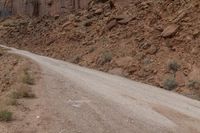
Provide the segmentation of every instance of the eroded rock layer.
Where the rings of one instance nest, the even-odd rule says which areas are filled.
[[[0,15],[3,17],[8,16],[13,14],[18,15],[37,16],[48,15],[52,15],[50,16],[61,14],[67,12],[69,12],[75,9],[85,8],[86,7],[89,0],[0,0]]]

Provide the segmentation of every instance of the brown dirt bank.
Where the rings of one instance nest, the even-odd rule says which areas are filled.
[[[22,128],[25,129],[30,127],[28,124],[32,121],[28,121],[27,119],[33,111],[32,110],[35,105],[35,86],[39,79],[38,68],[35,64],[28,60],[24,58],[12,54],[6,53],[8,52],[4,49],[0,48],[0,132],[3,133],[17,133],[18,129],[22,130]]]
[[[169,0],[165,1],[139,0],[131,1],[126,0],[122,3],[116,2],[113,8],[109,2],[103,3],[91,3],[87,10],[81,10],[75,13],[68,15],[58,16],[54,18],[50,17],[46,17],[33,19],[21,18],[11,18],[1,22],[1,40],[6,45],[28,50],[44,55],[76,63],[80,65],[124,76],[134,80],[140,81],[146,83],[178,92],[193,98],[199,99],[200,81],[199,75],[200,71],[199,66],[200,66],[199,43],[200,39],[199,35],[200,31],[199,22],[200,2],[196,0],[185,1],[179,0],[173,1]]]

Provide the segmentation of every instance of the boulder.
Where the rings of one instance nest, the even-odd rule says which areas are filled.
[[[120,67],[130,67],[132,65],[133,59],[132,57],[128,56],[126,57],[122,57],[115,60],[115,63]]]
[[[121,68],[115,68],[108,71],[111,75],[112,74],[120,76],[123,76],[123,69]]]
[[[117,23],[116,19],[115,19],[111,20],[111,21],[107,23],[106,28],[107,30],[111,30],[113,28],[117,25]]]
[[[192,80],[196,81],[200,81],[200,70],[198,66],[194,65],[192,67],[192,71],[190,72],[188,76],[189,77],[189,81],[190,79],[192,82]]]
[[[187,81],[186,77],[183,72],[179,71],[176,73],[176,81],[180,87],[185,85]]]

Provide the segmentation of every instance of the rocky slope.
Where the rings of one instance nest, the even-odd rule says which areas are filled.
[[[21,18],[11,18],[1,22],[1,41],[5,44],[16,47],[29,50],[34,52],[72,62],[85,66],[120,75],[135,80],[150,84],[170,90],[176,91],[191,97],[198,99],[200,94],[200,79],[199,75],[200,71],[199,67],[200,65],[199,61],[200,57],[199,51],[200,31],[199,22],[200,2],[197,0],[177,0],[173,1],[169,0],[163,1],[144,0],[124,1],[108,2],[94,1],[89,4],[87,10],[83,10],[70,14],[53,17],[42,17],[33,19]]]

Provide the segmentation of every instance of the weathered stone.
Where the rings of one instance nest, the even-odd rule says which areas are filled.
[[[84,41],[82,44],[82,45],[87,46],[94,44],[94,41]]]
[[[114,17],[118,22],[120,24],[129,24],[127,23],[131,21],[132,20],[133,20],[134,17],[132,17],[125,15],[121,15]]]
[[[150,74],[143,69],[141,69],[137,72],[137,76],[141,77],[140,78],[146,77]]]
[[[117,24],[117,23],[116,19],[111,20],[106,26],[106,29],[109,30],[110,30],[116,26]]]
[[[124,14],[116,16],[113,18],[117,20],[117,21],[122,20],[128,17],[127,15],[122,15]]]
[[[87,19],[90,19],[94,17],[94,15],[90,13],[85,16]]]
[[[139,48],[144,49],[142,50],[146,50],[151,47],[151,44],[147,42],[143,42],[145,43],[141,43],[139,46]]]
[[[200,71],[199,67],[198,67],[194,65],[193,67],[192,65],[192,71],[190,72],[188,76],[189,80],[200,81]]]
[[[121,68],[115,68],[113,69],[108,71],[109,73],[120,76],[123,76],[123,69]]]
[[[196,28],[193,32],[193,37],[196,38],[200,35],[200,31],[197,29]]]
[[[133,59],[132,57],[128,56],[126,57],[122,57],[115,60],[115,63],[120,67],[130,67],[132,65]]]
[[[62,28],[64,28],[71,24],[71,23],[72,22],[68,21],[62,25]]]
[[[187,80],[186,77],[183,72],[179,71],[176,73],[176,82],[177,82],[179,86],[184,86]]]
[[[151,47],[147,50],[147,54],[153,55],[157,53],[158,49],[159,48],[153,45],[151,45]]]
[[[112,13],[108,12],[103,15],[106,17],[107,17]]]
[[[174,24],[167,26],[161,34],[162,37],[170,37],[174,36],[177,32],[179,28],[179,25],[175,24]]]
[[[109,0],[96,0],[96,2],[104,3],[108,1]]]
[[[84,22],[84,26],[88,27],[91,26],[93,21],[92,20],[88,20]]]
[[[97,15],[101,15],[103,13],[103,9],[101,8],[100,8],[96,10],[94,14]]]
[[[129,21],[130,23],[131,19],[132,18],[126,18],[117,22],[120,24],[128,24]]]
[[[193,49],[192,47],[191,53],[195,55],[198,55],[199,53],[199,48],[195,47]]]
[[[54,15],[54,18],[57,20],[60,16],[61,15],[58,14]]]

